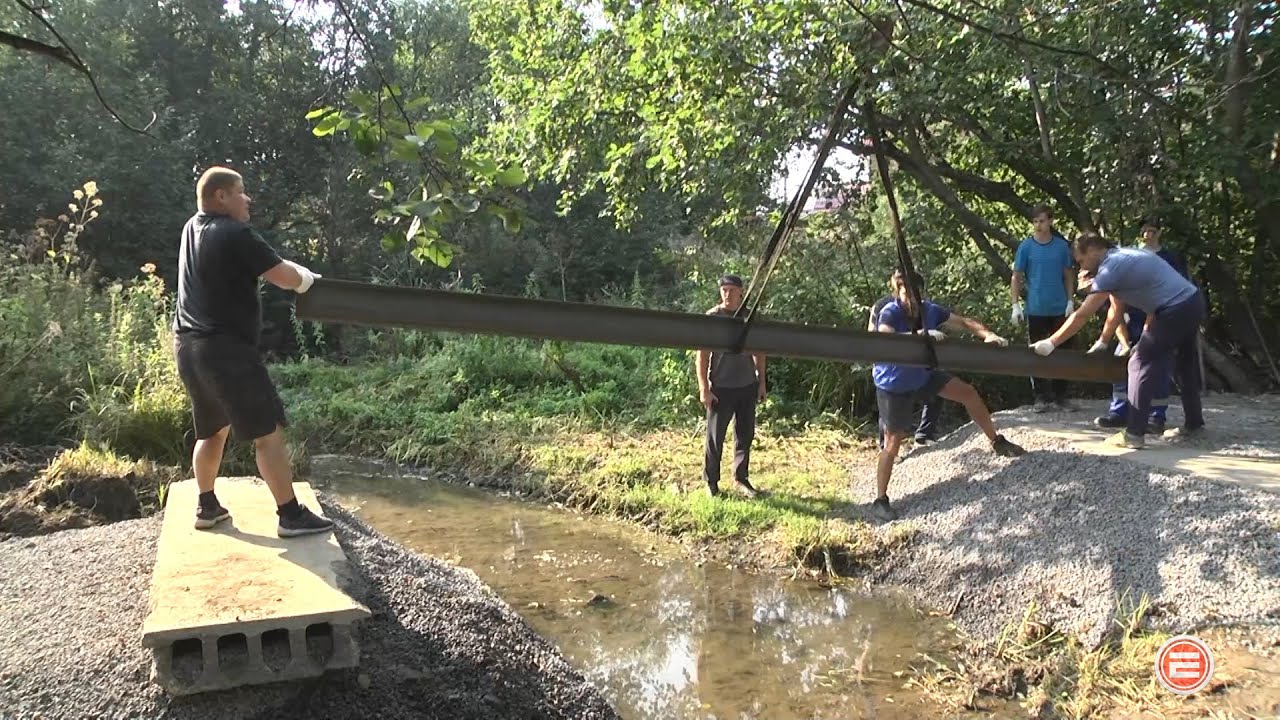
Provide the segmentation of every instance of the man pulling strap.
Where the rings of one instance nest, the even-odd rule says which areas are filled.
[[[937,424],[941,414],[943,404],[938,398],[925,401],[921,414],[920,423],[915,432],[914,440],[917,444],[922,445],[937,441]],[[880,314],[885,307],[896,300],[894,279],[891,277],[888,283],[891,294],[880,298],[872,307],[867,328],[867,332],[877,332]],[[884,449],[884,433],[882,427],[879,433],[879,448]],[[925,289],[922,282],[919,290],[923,293]]]
[[[1092,275],[1090,294],[1060,328],[1048,338],[1030,345],[1038,355],[1047,356],[1066,340],[1076,334],[1110,297],[1115,306],[1114,312],[1123,313],[1126,307],[1134,307],[1148,315],[1142,334],[1129,356],[1128,399],[1131,406],[1125,430],[1108,439],[1109,444],[1132,448],[1143,448],[1153,401],[1172,366],[1182,391],[1181,398],[1184,414],[1184,427],[1165,431],[1164,438],[1176,440],[1201,432],[1205,424],[1200,397],[1201,375],[1198,353],[1198,330],[1206,311],[1203,295],[1199,288],[1157,255],[1140,249],[1115,248],[1097,233],[1086,232],[1076,241],[1075,256],[1082,269]]]
[[[213,492],[229,431],[254,442],[257,465],[277,504],[279,537],[290,537],[328,531],[334,524],[299,504],[293,490],[290,460],[282,429],[286,422],[283,406],[258,351],[261,328],[261,311],[257,285],[259,276],[280,288],[305,293],[319,275],[282,258],[248,226],[250,201],[240,175],[232,170],[215,166],[205,171],[196,185],[198,212],[185,224],[180,244],[177,307],[174,323],[177,370],[191,400],[196,439],[191,463],[200,493],[195,528],[208,529],[231,517]]]
[[[885,521],[899,517],[890,504],[887,491],[895,460],[902,442],[911,429],[915,401],[936,402],[936,396],[962,404],[990,441],[993,451],[1002,456],[1011,457],[1023,455],[1025,450],[997,433],[987,406],[973,386],[940,370],[876,362],[873,367],[873,377],[877,390],[877,402],[884,439],[877,466],[877,497],[872,506],[873,513]],[[917,308],[900,269],[892,276],[897,299],[881,310],[877,330],[886,333],[909,333],[917,318],[934,341],[942,341],[946,336],[938,329],[966,330],[983,338],[984,342],[1005,347],[1008,341],[990,331],[978,321],[953,313],[948,309],[928,301],[922,301],[922,307]],[[917,275],[912,284],[919,289],[924,287],[923,278]]]

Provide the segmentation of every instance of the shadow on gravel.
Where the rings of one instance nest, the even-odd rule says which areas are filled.
[[[322,499],[325,514],[335,521],[338,538],[351,561],[351,580],[344,590],[371,609],[374,616],[356,625],[361,656],[358,669],[330,673],[320,679],[306,682],[241,689],[174,701],[165,717],[204,720],[221,716],[221,706],[248,693],[262,697],[252,713],[236,716],[256,719],[317,718],[348,720],[415,718],[618,718],[600,694],[518,616],[469,573],[400,548],[338,506]]]
[[[1024,583],[1039,582],[1040,588],[1017,587],[1056,604],[1065,616],[1086,616],[1085,627],[1061,629],[1076,631],[1089,642],[1100,639],[1124,594],[1133,602],[1144,594],[1167,601],[1154,612],[1193,617],[1213,609],[1179,606],[1179,598],[1196,605],[1189,582],[1199,580],[1222,585],[1241,581],[1247,573],[1274,580],[1280,573],[1276,549],[1278,532],[1257,499],[1239,487],[1162,472],[1120,460],[1067,452],[1034,450],[1002,467],[983,449],[958,450],[947,448],[949,468],[973,468],[973,474],[950,477],[901,497],[897,505],[901,518],[918,520],[917,555],[930,569],[918,571],[946,576],[919,579],[936,588],[974,588],[970,597],[991,592],[992,586],[1022,574]],[[1161,571],[1166,561],[1180,561],[1183,567],[1198,567],[1198,574],[1185,571],[1175,577],[1182,587],[1167,587],[1171,579]],[[945,521],[928,521],[935,514],[953,515]],[[947,445],[961,445],[964,438],[956,438]]]

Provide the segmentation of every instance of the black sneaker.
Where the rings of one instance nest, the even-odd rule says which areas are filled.
[[[914,440],[917,445],[925,446],[937,442],[937,437],[933,435],[922,433],[914,435]]]
[[[199,508],[196,515],[195,528],[202,530],[212,528],[221,522],[230,518],[231,516],[230,512],[220,505],[213,508]]]
[[[1100,416],[1095,419],[1095,425],[1101,428],[1113,429],[1125,427],[1127,423],[1125,419],[1115,415],[1107,414],[1109,415]]]
[[[327,532],[333,527],[333,522],[329,519],[318,516],[304,506],[300,506],[299,512],[292,517],[280,516],[277,531],[278,536],[285,538]]]
[[[878,518],[884,521],[890,521],[898,519],[898,515],[895,510],[891,507],[887,496],[882,496],[874,501],[871,508],[874,515]]]
[[[1002,435],[998,435],[991,443],[993,451],[997,454],[1004,457],[1015,457],[1023,455],[1026,453],[1025,449],[1018,445],[1010,441]]]
[[[714,498],[720,496],[720,491],[717,485],[708,485],[707,490],[709,496]]]
[[[1150,421],[1148,425],[1147,434],[1159,436],[1163,435],[1166,430],[1166,422]]]

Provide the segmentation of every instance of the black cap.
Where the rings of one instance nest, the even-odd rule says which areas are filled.
[[[739,276],[732,274],[722,275],[719,281],[719,286],[724,286],[728,285],[735,286],[740,288],[743,287],[743,281]]]

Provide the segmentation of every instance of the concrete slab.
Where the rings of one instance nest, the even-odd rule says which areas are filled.
[[[339,582],[349,566],[346,556],[332,533],[286,539],[276,537],[276,507],[268,488],[260,479],[218,479],[218,498],[233,516],[211,530],[196,530],[193,525],[198,492],[194,479],[172,484],[169,489],[150,592],[150,611],[142,630],[142,643],[154,651],[153,679],[174,695],[321,675],[328,669],[356,666],[359,655],[350,626],[372,613],[341,590]],[[322,511],[308,483],[293,483],[299,501],[318,513]]]
[[[1192,444],[1172,444],[1159,439],[1148,439],[1147,446],[1140,450],[1122,448],[1106,445],[1103,441],[1117,431],[1064,423],[1024,421],[1013,425],[1051,437],[1069,442],[1073,447],[1084,452],[1105,456],[1122,456],[1127,460],[1165,469],[1188,473],[1214,480],[1239,484],[1280,493],[1280,457],[1257,457],[1219,452]]]

